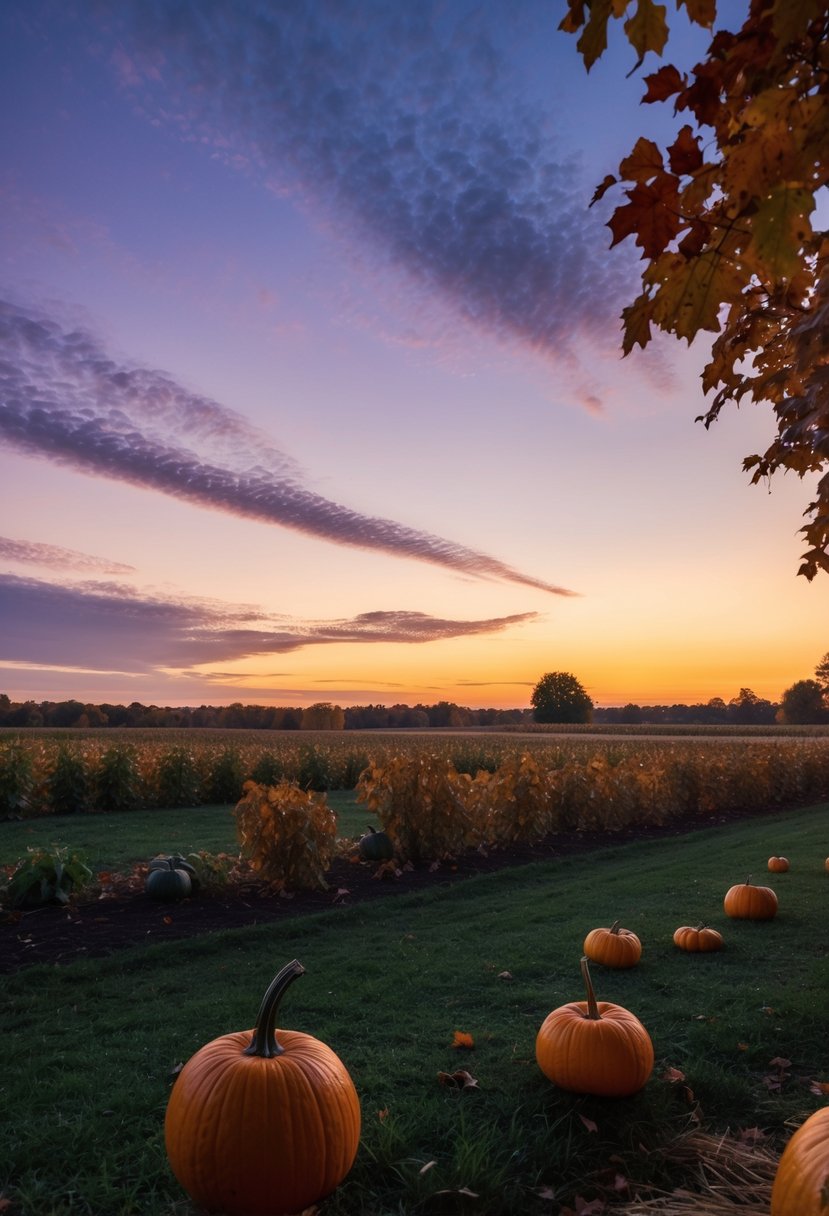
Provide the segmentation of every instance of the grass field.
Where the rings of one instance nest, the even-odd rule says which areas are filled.
[[[159,809],[106,814],[40,817],[36,819],[0,822],[0,865],[11,865],[25,856],[27,848],[50,847],[55,844],[82,851],[93,871],[126,868],[138,861],[145,861],[160,853],[186,853],[203,850],[213,853],[238,853],[239,847],[232,804],[189,808]],[[357,805],[354,791],[329,791],[327,801],[338,817],[338,835],[351,839],[364,833],[368,823],[377,820],[363,807]]]
[[[712,1130],[762,1128],[778,1148],[795,1122],[827,1101],[809,1089],[813,1082],[829,1082],[829,1037],[826,1033],[829,950],[825,930],[829,880],[822,864],[829,850],[829,806],[823,805],[664,840],[639,843],[479,877],[445,888],[189,941],[132,949],[102,961],[27,969],[6,979],[0,1017],[5,1060],[1,1083],[0,1190],[28,1216],[191,1216],[193,1210],[166,1166],[162,1128],[172,1069],[211,1037],[251,1026],[262,992],[281,965],[297,956],[308,972],[286,997],[280,1022],[324,1039],[346,1062],[361,1098],[364,1125],[361,1146],[351,1176],[321,1208],[322,1216],[371,1216],[471,1212],[503,1216],[555,1213],[577,1195],[608,1198],[617,1177],[628,1181],[627,1195],[649,1186],[691,1185],[665,1146],[698,1120]],[[634,1099],[606,1100],[563,1093],[545,1079],[534,1062],[534,1034],[551,1008],[582,997],[578,962],[587,930],[618,918],[644,941],[642,964],[628,972],[593,968],[598,997],[631,1008],[650,1030],[657,1060],[652,1079]],[[751,872],[780,895],[780,915],[766,923],[728,921],[722,913],[723,893]],[[704,920],[723,931],[727,946],[720,955],[684,955],[671,945],[675,926]],[[466,1069],[479,1081],[476,1089],[454,1090],[439,1085],[437,1073]],[[788,874],[766,875],[766,858],[784,852],[793,866]],[[452,1049],[456,1029],[473,1035],[473,1051]],[[668,1068],[681,1071],[685,1080],[665,1079]]]

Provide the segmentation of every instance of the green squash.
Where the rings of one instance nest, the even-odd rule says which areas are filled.
[[[193,865],[180,855],[160,855],[150,860],[148,869],[152,871],[157,869],[166,870],[170,867],[168,862],[172,861],[174,868],[185,872],[190,878],[192,890],[194,894],[198,891],[200,884],[197,870]]]
[[[369,825],[368,833],[359,840],[359,854],[364,860],[371,861],[391,860],[394,856],[394,846],[385,831],[377,831]]]
[[[187,871],[176,866],[174,857],[164,859],[153,859],[157,862],[161,861],[162,865],[151,865],[145,883],[145,891],[148,896],[162,902],[172,902],[185,898],[191,894],[192,888],[191,878]]]

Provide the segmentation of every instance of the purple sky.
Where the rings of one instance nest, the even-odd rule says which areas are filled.
[[[739,462],[766,442],[772,424],[758,409],[726,418],[708,435],[692,421],[704,408],[698,378],[706,350],[663,341],[621,362],[618,313],[636,291],[636,258],[626,246],[608,252],[607,209],[587,207],[595,186],[642,133],[664,137],[671,115],[640,106],[641,78],[626,79],[633,55],[620,41],[587,77],[570,39],[556,31],[563,4],[390,3],[12,2],[0,10],[0,52],[6,121],[0,139],[0,194],[6,219],[0,249],[0,472],[10,505],[0,526],[0,688],[15,696],[166,702],[365,700],[457,700],[470,704],[526,705],[531,684],[547,669],[574,670],[599,703],[731,697],[745,684],[770,697],[810,671],[825,650],[826,588],[796,579],[799,521],[810,487],[782,480],[770,496],[748,486]],[[701,54],[707,38],[680,30],[677,56]]]

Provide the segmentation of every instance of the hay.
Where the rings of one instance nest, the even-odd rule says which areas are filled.
[[[768,1216],[773,1182],[779,1160],[777,1153],[727,1135],[717,1136],[700,1131],[690,1131],[659,1151],[667,1160],[688,1172],[690,1185],[669,1192],[657,1192],[646,1198],[634,1200],[621,1207],[613,1209],[613,1216]]]

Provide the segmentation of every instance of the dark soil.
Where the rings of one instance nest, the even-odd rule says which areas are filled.
[[[167,905],[148,898],[140,887],[126,894],[108,889],[93,900],[72,900],[68,906],[48,906],[21,913],[0,913],[0,975],[35,963],[62,964],[84,957],[101,957],[139,943],[177,940],[225,929],[254,925],[422,890],[437,885],[450,885],[473,876],[543,860],[558,858],[635,840],[669,837],[747,817],[747,813],[737,812],[727,816],[703,817],[659,828],[637,828],[617,833],[579,832],[557,835],[534,845],[521,845],[486,853],[474,850],[435,866],[424,865],[397,869],[338,857],[327,875],[328,890],[275,895],[253,884],[229,888],[220,895],[194,897]]]

